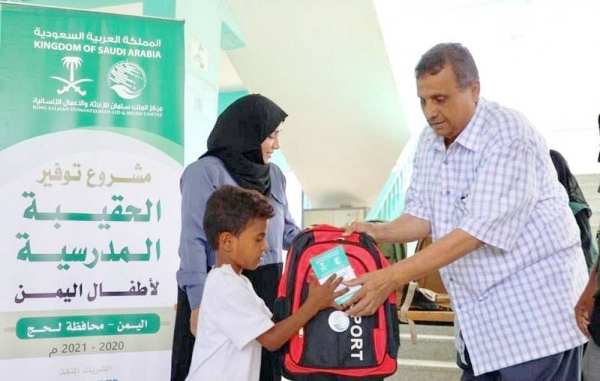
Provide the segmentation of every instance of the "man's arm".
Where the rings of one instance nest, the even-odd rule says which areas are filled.
[[[408,214],[404,214],[390,222],[382,223],[352,222],[343,235],[350,235],[352,232],[365,233],[371,236],[379,243],[400,242],[402,243],[416,241],[431,235],[431,225],[429,221]]]
[[[449,264],[464,256],[483,245],[481,241],[462,230],[456,229],[416,254],[387,268],[365,274],[345,284],[351,286],[361,284],[362,288],[349,299],[344,305],[352,307],[346,313],[353,316],[366,316],[374,314],[377,309],[393,291],[408,282]]]

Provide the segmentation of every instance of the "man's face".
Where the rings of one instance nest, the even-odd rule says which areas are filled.
[[[479,92],[480,86],[478,80],[473,81],[470,86],[464,89],[460,89],[451,65],[447,63],[439,73],[433,75],[429,74],[425,74],[417,78],[417,92],[420,99],[422,110],[428,122],[436,134],[444,137],[447,147],[451,144],[467,125],[475,112],[476,104],[479,98]]]

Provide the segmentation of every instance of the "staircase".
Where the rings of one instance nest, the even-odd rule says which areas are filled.
[[[407,325],[400,324],[400,333],[401,345],[398,357],[398,369],[396,374],[385,379],[387,381],[456,381],[460,380],[462,372],[456,364],[456,350],[454,344],[454,332],[452,326],[417,325],[417,329],[418,339],[416,344],[412,344]]]
[[[405,146],[391,173],[379,194],[377,199],[371,208],[365,220],[384,220],[382,221],[392,220],[400,216],[404,208],[405,198],[405,194],[408,188],[412,174],[412,168],[414,157],[418,143],[418,137],[412,137]]]

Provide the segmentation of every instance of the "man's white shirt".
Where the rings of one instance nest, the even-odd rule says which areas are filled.
[[[457,348],[461,353],[466,345],[476,375],[566,351],[588,341],[575,324],[574,307],[587,282],[587,271],[579,240],[579,232],[564,189],[558,181],[546,144],[541,136],[521,114],[480,98],[473,119],[446,150],[443,137],[437,136],[430,127],[421,134],[415,160],[413,177],[407,195],[405,213],[430,221],[434,241],[457,229],[461,229],[483,242],[483,246],[440,270],[445,285],[449,292],[462,332],[462,340],[457,334]]]

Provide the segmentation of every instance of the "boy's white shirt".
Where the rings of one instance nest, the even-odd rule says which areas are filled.
[[[231,266],[226,264],[212,270],[207,277],[200,309],[196,337],[189,374],[185,381],[229,381],[233,380],[248,381],[259,381],[261,358],[261,344],[255,339],[274,326],[271,313],[263,301],[255,292],[249,280],[244,276],[235,273]]]

